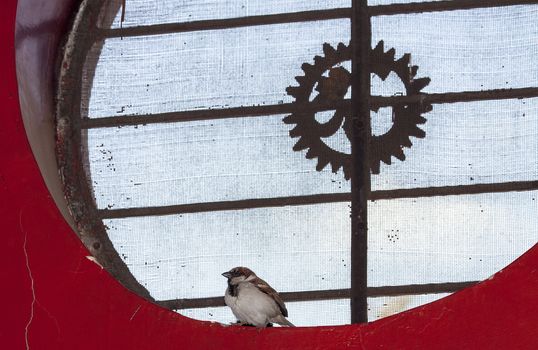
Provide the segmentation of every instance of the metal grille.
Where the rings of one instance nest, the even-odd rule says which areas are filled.
[[[60,79],[58,99],[58,157],[72,211],[79,226],[81,237],[94,255],[117,279],[129,288],[151,300],[149,293],[133,276],[108,239],[103,220],[139,217],[185,214],[332,203],[351,203],[351,288],[345,289],[284,292],[282,296],[285,301],[308,301],[338,299],[351,299],[351,323],[368,322],[368,298],[420,294],[450,293],[477,283],[472,281],[368,287],[367,280],[368,271],[367,260],[368,202],[412,198],[497,193],[538,190],[538,180],[379,190],[371,190],[371,128],[370,111],[384,107],[421,106],[510,99],[518,99],[538,97],[538,87],[531,87],[438,93],[418,93],[401,96],[371,96],[372,48],[371,21],[373,17],[448,11],[531,4],[538,2],[525,0],[454,0],[368,6],[367,0],[353,0],[351,8],[343,8],[249,16],[245,17],[113,28],[109,28],[111,19],[105,15],[116,12],[120,3],[102,1],[84,2],[64,54],[64,63]],[[90,129],[240,118],[264,118],[279,114],[301,114],[340,110],[351,115],[350,133],[351,149],[351,193],[331,193],[193,203],[187,204],[122,208],[97,208],[89,180],[91,176],[83,166],[87,161],[82,145]],[[223,30],[232,28],[324,20],[349,19],[351,23],[351,97],[335,100],[296,102],[267,105],[171,112],[152,114],[91,117],[81,115],[79,106],[84,103],[80,81],[85,67],[93,65],[85,61],[89,50],[99,50],[104,39],[165,35],[182,32]],[[160,305],[174,310],[223,306],[223,298],[217,296],[204,298],[157,300]],[[87,78],[91,80],[93,73],[90,68]]]

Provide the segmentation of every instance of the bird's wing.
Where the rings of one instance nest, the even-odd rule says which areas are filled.
[[[258,289],[272,298],[277,304],[283,316],[287,317],[289,315],[288,314],[287,310],[283,301],[277,292],[266,282],[258,277],[255,278],[255,279],[250,282],[255,285]]]

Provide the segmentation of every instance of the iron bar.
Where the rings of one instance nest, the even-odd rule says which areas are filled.
[[[480,281],[472,281],[468,282],[454,282],[442,283],[420,284],[374,287],[368,287],[368,296],[373,298],[376,297],[391,297],[405,295],[420,295],[429,294],[452,293],[476,285]]]
[[[248,117],[263,117],[278,114],[288,114],[300,111],[325,111],[340,108],[351,110],[351,100],[344,100],[339,103],[329,104],[322,104],[313,102],[306,104],[285,103],[281,104],[221,109],[210,109],[164,113],[158,114],[116,116],[96,118],[85,118],[81,120],[81,128],[86,129],[158,123],[168,123]],[[533,98],[538,97],[538,87],[528,87],[526,88],[502,89],[426,94],[421,94],[410,96],[371,96],[370,105],[372,109],[411,103],[421,103],[438,104],[495,100]]]
[[[538,1],[526,0],[446,0],[444,1],[438,1],[418,2],[371,6],[369,9],[370,16],[395,15],[409,14],[429,12],[436,12],[460,10],[466,10],[482,8],[500,7],[518,5],[526,5],[538,3]]]
[[[350,201],[350,193],[335,193],[333,194],[323,194],[299,196],[268,198],[215,202],[189,204],[166,206],[146,207],[119,209],[104,209],[100,211],[101,218],[106,219],[134,217],[149,216],[155,216],[194,213],[235,210],[276,207],[319,204]]]
[[[222,19],[203,20],[187,22],[146,25],[108,29],[99,29],[97,38],[111,38],[169,34],[194,31],[225,29],[253,26],[313,21],[347,18],[352,18],[352,8],[338,8],[332,9],[307,11],[242,17]],[[538,3],[538,1],[526,0],[450,0],[448,1],[434,1],[370,6],[367,10],[369,16],[397,15],[430,12],[461,10],[519,5],[526,5]]]
[[[265,116],[280,114],[287,114],[299,111],[313,111],[318,112],[332,110],[343,107],[349,109],[351,104],[349,100],[345,100],[338,103],[327,104],[323,103],[313,102],[306,104],[287,103],[271,105],[267,105],[244,107],[238,107],[222,109],[208,109],[145,115],[131,115],[112,117],[93,118],[83,119],[81,125],[83,129],[124,126],[157,123],[185,122],[192,121],[213,120],[235,118]]]
[[[351,8],[337,8],[335,9],[317,10],[265,15],[248,16],[235,18],[204,20],[176,23],[170,23],[138,26],[108,29],[100,29],[97,34],[102,38],[132,37],[136,36],[159,35],[206,30],[228,29],[253,26],[279,24],[312,21],[327,20],[347,18],[351,17]]]
[[[370,298],[383,297],[390,297],[406,295],[419,295],[430,294],[453,293],[479,283],[478,281],[473,281],[469,282],[458,282],[442,283],[420,284],[393,286],[367,287],[367,296]],[[338,289],[334,290],[325,290],[292,292],[285,292],[279,293],[285,302],[293,302],[312,301],[327,300],[348,299],[351,295],[351,289]],[[225,306],[223,297],[209,297],[207,298],[183,299],[177,299],[158,301],[157,304],[168,309],[174,310],[215,307],[221,307]]]
[[[445,93],[421,94],[407,96],[371,96],[371,104],[372,108],[376,108],[408,104],[413,103],[436,104],[470,102],[496,100],[533,98],[538,97],[538,87],[526,87],[528,88],[497,89],[478,91],[451,92]]]
[[[352,70],[351,93],[352,112],[351,153],[352,164],[351,179],[351,294],[350,298],[351,316],[351,323],[361,323],[368,322],[367,305],[367,236],[368,230],[367,215],[368,199],[370,195],[370,177],[369,146],[371,134],[370,114],[371,76],[370,64],[371,38],[371,22],[368,13],[368,0],[352,0],[352,7],[353,11],[351,25]]]
[[[323,194],[299,196],[254,199],[231,201],[199,203],[166,206],[144,207],[116,209],[99,209],[99,216],[103,219],[113,219],[135,217],[172,215],[218,211],[227,211],[262,208],[321,204],[328,203],[351,202],[351,193],[335,193],[331,194]],[[413,198],[458,195],[468,195],[488,193],[517,192],[538,190],[538,181],[520,181],[514,182],[450,186],[371,191],[368,200],[383,200],[403,198]]]
[[[538,190],[538,181],[518,181],[516,182],[493,183],[487,184],[457,185],[453,186],[433,187],[417,188],[373,191],[369,199],[372,200],[380,200],[404,198],[413,198],[458,195],[468,195],[490,193],[519,192]]]

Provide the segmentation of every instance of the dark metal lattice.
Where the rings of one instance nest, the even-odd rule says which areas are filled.
[[[404,160],[401,146],[409,147],[408,136],[424,137],[417,125],[425,122],[421,114],[428,111],[432,104],[521,98],[538,97],[538,87],[426,94],[419,91],[427,84],[426,80],[413,80],[417,68],[404,68],[409,59],[394,60],[393,52],[388,55],[379,45],[371,53],[375,58],[370,57],[370,20],[371,16],[378,16],[505,6],[536,3],[528,0],[460,0],[369,6],[365,0],[355,0],[351,8],[268,15],[111,29],[105,29],[97,25],[103,12],[116,12],[120,6],[119,1],[84,1],[73,27],[71,47],[66,48],[63,59],[62,72],[58,86],[58,158],[70,207],[79,228],[79,236],[101,264],[128,288],[150,300],[151,296],[134,278],[111,244],[101,219],[239,209],[352,201],[352,282],[350,290],[320,291],[284,293],[284,299],[290,301],[322,300],[340,298],[352,298],[353,322],[366,321],[366,298],[409,294],[453,292],[476,282],[366,288],[366,200],[375,200],[501,192],[538,190],[538,181],[531,181],[374,191],[370,191],[369,170],[378,173],[380,160],[388,164],[391,155]],[[85,129],[117,126],[244,117],[261,117],[273,114],[285,114],[313,116],[316,112],[338,110],[336,122],[348,115],[359,116],[351,122],[344,121],[344,129],[352,144],[352,156],[332,163],[327,151],[311,151],[308,157],[318,157],[318,170],[331,163],[336,170],[343,166],[346,178],[352,178],[352,193],[344,193],[220,202],[154,207],[98,210],[92,197],[91,188],[84,169],[81,149]],[[323,80],[320,75],[312,78],[305,69],[305,79],[327,83],[318,87],[323,98],[314,101],[304,100],[288,104],[177,112],[148,115],[131,115],[89,119],[80,113],[82,83],[80,79],[87,54],[95,43],[102,43],[105,38],[165,34],[201,30],[210,30],[269,24],[309,21],[350,17],[352,21],[352,50],[348,47],[344,48],[345,58],[353,61],[352,74],[330,66],[328,80]],[[399,116],[411,115],[410,119],[396,117],[394,127],[403,136],[372,144],[372,152],[367,152],[368,145],[364,143],[366,133],[371,136],[368,112],[386,106],[393,107]],[[369,96],[369,76],[371,71],[382,77],[387,74],[387,69],[394,70],[406,86],[407,96]],[[223,303],[220,298],[183,299],[157,302],[171,309],[219,306]],[[289,117],[286,121],[299,126],[292,136],[306,135],[311,128],[300,125],[299,118]],[[343,99],[342,90],[352,85],[356,92],[350,101]],[[350,162],[351,157],[361,160],[371,157],[369,162]],[[324,51],[326,57],[334,54],[327,46]],[[333,130],[328,125],[326,130],[319,131],[318,136]],[[380,62],[386,62],[383,66],[374,66]],[[296,150],[309,148],[299,145]]]

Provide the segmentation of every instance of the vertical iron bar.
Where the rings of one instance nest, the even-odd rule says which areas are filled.
[[[353,0],[352,5],[351,39],[352,53],[352,138],[351,142],[352,172],[351,182],[352,194],[351,223],[352,227],[351,238],[351,323],[367,322],[367,224],[367,201],[370,191],[370,167],[368,153],[368,146],[371,133],[370,114],[370,66],[369,62],[371,46],[371,26],[368,8],[367,0]]]

